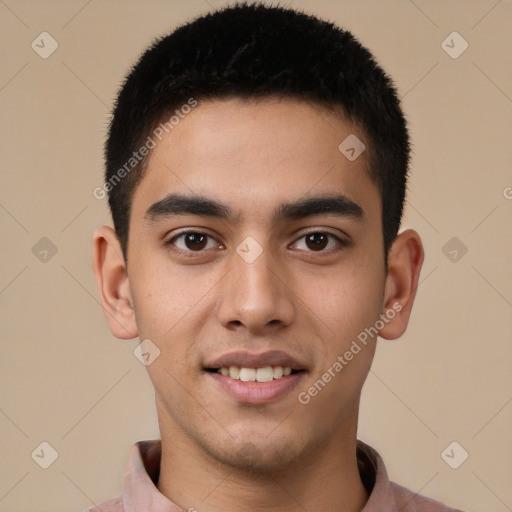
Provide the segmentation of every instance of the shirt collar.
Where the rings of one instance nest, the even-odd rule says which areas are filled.
[[[161,493],[156,486],[159,479],[161,455],[161,439],[139,441],[133,445],[130,453],[128,469],[123,482],[123,497],[124,512],[185,512]],[[397,508],[393,489],[388,477],[382,458],[372,447],[359,440],[357,440],[357,461],[362,480],[369,494],[369,499],[361,512],[396,512]]]

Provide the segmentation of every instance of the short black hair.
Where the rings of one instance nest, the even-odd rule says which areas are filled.
[[[146,169],[147,156],[141,157],[138,151],[144,147],[151,148],[150,137],[156,127],[175,113],[187,112],[195,102],[209,99],[282,97],[303,100],[343,113],[346,120],[360,127],[365,136],[369,176],[379,189],[381,198],[385,265],[390,246],[398,234],[404,205],[410,156],[409,134],[394,84],[367,49],[348,31],[332,23],[293,9],[245,2],[206,14],[179,27],[170,34],[158,39],[145,51],[126,77],[117,97],[105,145],[106,170],[105,177],[110,209],[118,238],[127,262],[129,221],[133,194]],[[171,121],[165,126],[172,128]]]

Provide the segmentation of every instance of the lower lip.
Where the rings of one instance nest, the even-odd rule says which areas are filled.
[[[246,382],[211,372],[204,372],[211,378],[212,378],[221,389],[240,402],[252,404],[261,404],[276,401],[294,388],[303,377],[305,373],[304,370],[296,373],[267,382],[262,383],[258,382]]]

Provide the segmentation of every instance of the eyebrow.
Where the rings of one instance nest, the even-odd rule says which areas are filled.
[[[322,195],[297,200],[292,202],[279,204],[273,213],[273,220],[276,224],[317,215],[332,215],[340,217],[346,217],[360,221],[367,220],[362,207],[344,195]],[[156,222],[180,215],[193,215],[217,218],[227,221],[234,222],[237,217],[232,209],[227,205],[216,200],[198,195],[186,195],[171,193],[153,204],[147,209],[144,218],[151,222]]]

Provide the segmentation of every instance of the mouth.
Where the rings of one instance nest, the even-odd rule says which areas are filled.
[[[203,370],[217,388],[238,402],[253,404],[261,404],[276,401],[290,392],[307,373],[305,364],[281,351],[269,351],[255,355],[245,351],[241,351],[223,355],[205,366]]]
[[[205,368],[205,371],[212,373],[216,373],[226,377],[244,382],[255,382],[264,383],[268,382],[299,373],[305,371],[300,369],[296,370],[288,366],[266,366],[258,368],[241,367],[233,365],[228,367],[226,366],[219,368]]]

